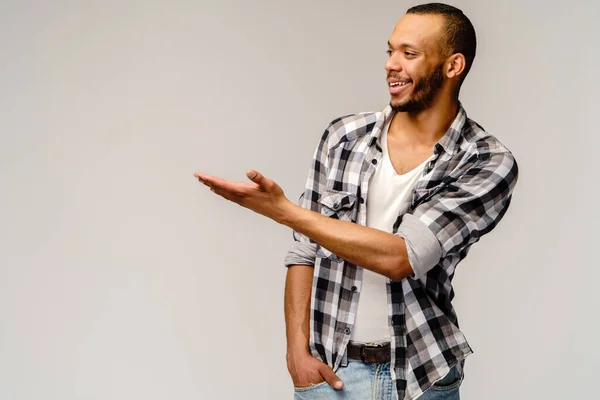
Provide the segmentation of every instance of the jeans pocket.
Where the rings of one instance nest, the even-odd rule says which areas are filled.
[[[459,373],[457,372],[456,367],[453,367],[448,373],[445,377],[439,380],[432,385],[432,389],[437,390],[449,390],[454,389],[460,386],[462,379]]]
[[[308,385],[310,386],[302,387],[294,387],[294,391],[297,392],[303,392],[318,388],[328,383],[326,382],[328,381],[324,381],[319,383],[313,384]]]

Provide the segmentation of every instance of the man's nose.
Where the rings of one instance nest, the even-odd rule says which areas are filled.
[[[401,71],[402,68],[401,65],[394,56],[394,54],[392,54],[386,61],[384,65],[384,67],[388,72],[391,71]]]

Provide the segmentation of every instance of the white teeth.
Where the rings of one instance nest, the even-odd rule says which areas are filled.
[[[407,84],[407,82],[393,82],[395,83],[390,83],[390,86],[403,86]]]

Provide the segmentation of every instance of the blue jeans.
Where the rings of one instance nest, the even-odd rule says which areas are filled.
[[[348,360],[347,365],[342,364],[335,374],[344,382],[344,388],[340,390],[335,390],[326,382],[319,383],[305,388],[294,388],[294,400],[373,400],[398,400],[390,374],[390,364],[363,363],[357,360]],[[459,400],[459,388],[461,380],[454,367],[443,379],[437,382],[421,396],[418,400]]]

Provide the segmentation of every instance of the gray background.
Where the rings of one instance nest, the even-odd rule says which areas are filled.
[[[36,1],[1,1],[0,7],[0,399],[291,399],[291,382],[286,368],[283,309],[284,255],[291,241],[291,230],[216,197],[192,177],[195,170],[240,181],[251,167],[276,180],[294,202],[300,194],[316,143],[329,120],[349,113],[381,109],[388,103],[384,68],[386,43],[395,23],[412,3],[404,1],[94,1]],[[454,1],[473,21],[479,37],[478,54],[461,96],[468,113],[514,152],[522,170],[512,206],[500,226],[477,245],[458,269],[455,284],[460,324],[476,353],[468,358],[463,399],[588,399],[597,391],[598,351],[598,262],[595,254],[598,218],[597,152],[599,5],[593,1]]]

